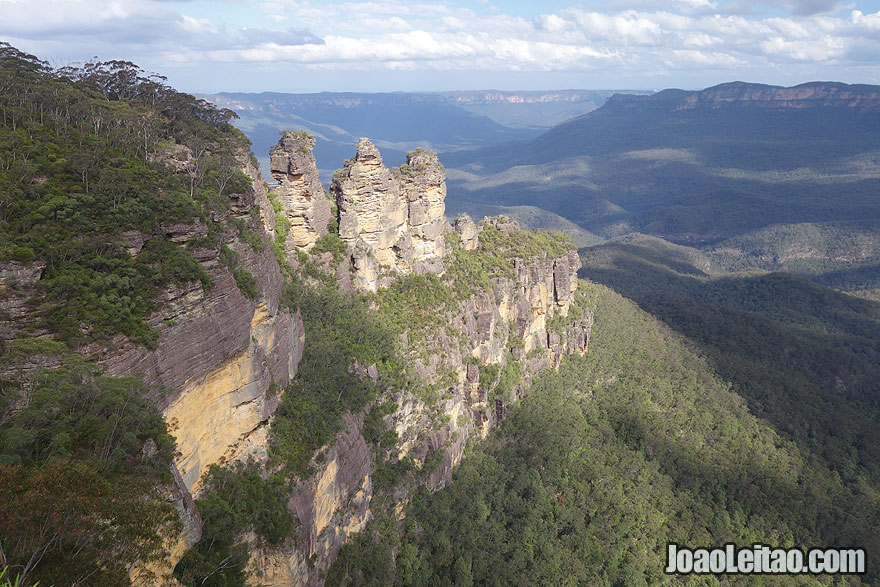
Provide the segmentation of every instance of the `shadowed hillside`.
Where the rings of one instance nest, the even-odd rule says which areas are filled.
[[[732,382],[752,411],[805,448],[818,454],[845,478],[859,468],[879,475],[880,449],[880,385],[880,304],[846,295],[792,274],[776,273],[717,274],[708,258],[700,252],[651,237],[633,237],[580,251],[584,264],[581,275],[614,288],[695,342],[713,363],[721,376]]]
[[[790,241],[812,239],[819,224],[827,239],[863,239],[876,231],[863,220],[880,217],[880,133],[880,91],[878,87],[819,82],[784,88],[737,82],[695,92],[668,90],[649,96],[617,95],[597,110],[561,124],[529,142],[448,155],[451,202],[463,210],[488,205],[513,206],[532,205],[562,216],[604,238],[637,232],[659,236],[670,241],[702,247],[715,246],[728,239],[768,239],[766,228],[772,225]],[[855,244],[853,251],[838,251],[842,264],[833,262],[823,270],[850,268],[855,263],[876,266],[876,244]],[[787,258],[783,267],[798,270],[797,259],[815,260],[815,251],[803,250]]]

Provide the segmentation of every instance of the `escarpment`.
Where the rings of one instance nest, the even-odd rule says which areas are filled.
[[[361,138],[355,155],[335,177],[330,190],[337,202],[339,235],[356,289],[366,293],[385,322],[397,325],[399,352],[419,384],[385,389],[365,412],[345,414],[343,429],[315,464],[316,470],[292,489],[289,505],[300,524],[296,542],[282,547],[256,546],[249,565],[252,585],[319,585],[342,545],[374,516],[373,498],[381,492],[383,507],[403,511],[415,486],[424,485],[433,491],[445,487],[469,440],[482,438],[505,419],[506,411],[540,371],[557,366],[566,354],[586,353],[593,319],[591,303],[576,277],[580,262],[575,248],[564,235],[523,232],[515,221],[500,217],[476,223],[466,215],[456,219],[453,228],[444,217],[445,180],[442,167],[434,154],[421,149],[410,153],[404,167],[387,170],[375,145]],[[365,417],[384,405],[382,424],[396,440],[378,452],[366,439]],[[409,480],[390,487],[376,480],[377,471],[406,464],[413,469]],[[364,380],[377,379],[376,365],[350,365]]]
[[[423,463],[432,457],[436,468],[428,474],[426,485],[433,490],[441,488],[451,479],[451,471],[460,460],[466,439],[475,434],[485,437],[491,428],[503,421],[506,406],[519,397],[519,392],[530,384],[531,378],[543,369],[555,367],[566,354],[587,352],[592,314],[583,296],[577,296],[577,271],[581,264],[574,250],[540,253],[532,257],[503,249],[509,242],[525,235],[515,222],[488,218],[480,224],[480,234],[489,244],[482,250],[474,249],[474,256],[488,253],[491,246],[497,246],[510,266],[509,272],[491,277],[485,287],[475,288],[462,298],[439,310],[444,326],[413,331],[403,342],[403,349],[422,380],[437,391],[437,403],[406,393],[399,395],[400,409],[389,418],[398,434],[400,454],[407,454]],[[431,431],[431,420],[448,423]]]
[[[209,465],[262,451],[263,442],[251,437],[265,427],[277,405],[277,397],[267,397],[269,388],[282,388],[294,377],[305,340],[301,318],[280,305],[283,281],[279,267],[271,252],[262,219],[269,204],[259,174],[244,153],[239,153],[236,163],[242,171],[252,172],[254,181],[240,193],[231,194],[229,215],[243,223],[243,231],[254,239],[249,244],[239,235],[222,244],[195,248],[195,255],[212,282],[209,289],[198,283],[168,286],[161,294],[157,308],[146,320],[159,336],[154,349],[146,349],[117,335],[112,348],[97,353],[107,375],[120,376],[139,374],[158,391],[157,402],[178,444],[179,457],[174,461],[188,490],[197,491],[201,476]],[[199,238],[207,229],[199,222],[162,228],[182,244]],[[254,277],[255,289],[248,298],[239,286],[224,256],[236,256],[236,270],[246,270]]]
[[[265,487],[283,485],[281,509],[297,522],[295,530],[271,543],[252,525],[230,537],[230,545],[247,545],[247,558],[238,564],[253,585],[320,585],[344,544],[379,515],[401,515],[418,486],[434,491],[448,484],[468,442],[479,440],[504,421],[508,410],[540,371],[557,366],[567,354],[586,353],[592,322],[592,304],[575,277],[580,264],[573,244],[560,234],[526,232],[505,217],[476,222],[463,215],[451,225],[445,217],[445,172],[435,153],[416,148],[399,169],[387,169],[371,141],[360,139],[356,154],[335,177],[329,189],[337,207],[324,194],[311,151],[315,140],[302,133],[285,133],[272,155],[272,171],[279,183],[269,194],[245,148],[238,144],[223,153],[231,180],[212,174],[216,184],[196,213],[158,220],[153,228],[130,228],[112,237],[120,262],[139,262],[142,271],[172,266],[180,277],[159,280],[143,319],[152,339],[116,332],[104,338],[88,338],[76,350],[110,377],[136,376],[147,385],[141,391],[163,418],[177,446],[167,454],[174,465],[162,498],[175,507],[183,526],[164,535],[167,555],[128,567],[134,584],[171,584],[211,550],[215,538],[210,519],[223,514],[223,508],[202,507],[213,498],[212,464],[237,476],[236,461],[247,461]],[[371,395],[355,408],[341,402],[339,390],[323,403],[325,379],[318,379],[305,416],[321,420],[328,405],[337,410],[338,425],[304,454],[308,466],[299,469],[280,462],[272,434],[286,412],[278,407],[302,390],[303,356],[309,336],[301,316],[314,320],[296,291],[321,289],[357,303],[389,340],[380,358],[362,363],[349,354],[335,354],[332,369],[350,374],[349,383],[365,382]],[[46,262],[30,259],[0,265],[0,335],[9,340],[27,331],[41,336],[43,325],[29,316],[28,305],[46,272]],[[198,168],[208,174],[220,160],[220,152],[199,156],[189,147],[178,145],[150,155],[152,164],[188,189],[196,184]],[[61,362],[39,345],[17,368],[32,372],[57,368]],[[356,340],[346,349],[373,344],[376,330],[350,328],[339,336]],[[133,451],[155,454],[155,441]],[[132,454],[120,457],[127,463],[146,457]],[[332,307],[321,315],[329,322],[334,320]],[[294,418],[292,427],[309,425]]]
[[[741,82],[728,82],[701,90],[690,91],[667,89],[652,95],[641,96],[624,94],[616,94],[607,100],[610,108],[678,111],[695,110],[715,110],[727,108],[741,108],[782,111],[787,110],[834,109],[864,112],[877,112],[880,107],[880,94],[875,86],[832,82],[810,82],[790,87]]]
[[[106,288],[96,303],[98,310],[129,293],[132,275],[160,275],[166,267],[176,272],[152,291],[143,286],[139,292],[150,292],[149,309],[142,317],[146,333],[139,337],[118,331],[110,336],[88,337],[102,323],[74,323],[75,342],[65,344],[49,325],[53,304],[78,302],[74,299],[44,297],[44,283],[59,271],[73,271],[57,259],[1,262],[0,267],[0,388],[11,381],[24,392],[12,395],[16,403],[5,404],[4,423],[15,419],[16,411],[27,409],[34,380],[50,370],[68,370],[82,363],[96,369],[81,381],[84,390],[98,374],[116,387],[131,386],[132,376],[146,385],[135,388],[164,419],[167,431],[176,441],[176,451],[168,450],[172,471],[153,490],[179,513],[180,530],[160,530],[166,553],[123,562],[134,584],[156,584],[168,577],[186,549],[199,541],[203,523],[193,498],[198,496],[203,476],[210,466],[253,457],[259,462],[265,462],[269,423],[279,403],[280,393],[295,376],[303,352],[305,335],[300,314],[281,303],[284,280],[270,243],[275,217],[262,180],[246,148],[233,137],[212,145],[198,159],[191,149],[181,145],[151,154],[157,177],[166,177],[170,185],[186,184],[197,166],[225,166],[209,178],[218,182],[205,209],[198,209],[197,192],[191,200],[180,199],[193,210],[192,215],[156,221],[152,229],[130,229],[108,237],[109,243],[94,263],[130,264],[136,269],[122,277],[99,275],[92,287]],[[117,456],[127,466],[152,459],[158,451],[153,437]],[[131,444],[139,443],[130,430],[115,430],[100,441],[109,445],[120,434]],[[122,402],[114,414],[102,419],[117,417],[131,408]],[[67,394],[81,393],[74,387]]]

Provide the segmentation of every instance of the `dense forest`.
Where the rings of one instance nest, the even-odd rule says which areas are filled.
[[[877,480],[880,452],[878,382],[880,378],[880,304],[837,292],[796,275],[784,273],[706,274],[684,255],[697,252],[645,237],[582,250],[583,274],[614,288],[695,342],[711,360],[718,373],[733,384],[755,414],[765,419],[848,481],[864,473]]]
[[[855,467],[847,478],[763,418],[756,417],[731,385],[720,378],[710,358],[676,332],[602,285],[589,285],[597,313],[588,356],[573,359],[537,380],[498,433],[474,448],[457,471],[452,486],[435,494],[417,493],[405,517],[382,516],[345,548],[328,578],[328,584],[470,585],[479,584],[641,585],[679,582],[661,573],[667,542],[705,545],[762,543],[784,545],[863,544],[869,553],[878,548],[876,526],[880,506],[872,473]],[[839,584],[828,577],[694,577],[687,579],[694,584]],[[859,577],[847,576],[844,584],[861,584]]]

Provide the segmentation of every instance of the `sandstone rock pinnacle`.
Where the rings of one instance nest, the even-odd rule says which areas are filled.
[[[446,225],[444,215],[446,190],[444,169],[433,152],[420,148],[410,153],[406,164],[394,173],[383,165],[380,152],[367,138],[360,138],[356,154],[334,177],[330,189],[338,205],[340,239],[348,245],[352,255],[352,266],[355,272],[354,281],[357,287],[369,291],[388,285],[398,275],[432,272],[442,273],[443,235]]]
[[[471,250],[476,249],[479,244],[479,229],[471,217],[467,214],[462,214],[455,219],[453,226],[456,233],[460,236],[463,248],[466,250]]]
[[[445,209],[446,186],[445,181],[445,171],[434,152],[420,148],[408,153],[407,163],[400,168],[398,173],[408,205],[408,219],[413,247],[413,262],[417,265],[413,268],[417,273],[430,272],[442,272],[442,259],[444,252],[443,232],[446,228]]]
[[[326,198],[318,176],[318,171],[312,150],[315,144],[315,139],[303,131],[283,131],[281,139],[271,152],[270,164],[272,175],[279,183],[275,192],[290,223],[290,229],[285,246],[285,252],[289,258],[297,246],[308,251],[320,237],[326,235],[331,214],[331,202]]]

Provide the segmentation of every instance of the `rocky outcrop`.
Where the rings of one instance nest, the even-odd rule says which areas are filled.
[[[315,144],[315,138],[302,131],[284,131],[277,145],[271,151],[270,165],[273,178],[279,182],[273,191],[280,201],[282,210],[290,224],[285,250],[289,259],[294,259],[296,246],[306,251],[310,249],[320,237],[328,234],[328,224],[331,218],[331,203],[326,197],[318,176],[318,171],[312,150]]]
[[[217,152],[215,160],[232,177],[241,171],[250,176],[251,182],[235,182],[236,188],[224,192],[226,208],[210,210],[209,218],[192,217],[159,224],[151,234],[133,229],[112,237],[115,245],[136,256],[152,238],[186,245],[206,275],[205,282],[170,283],[154,297],[154,311],[144,319],[156,335],[155,345],[148,347],[135,343],[122,334],[89,343],[77,350],[87,359],[101,363],[105,375],[116,377],[138,375],[149,385],[152,403],[163,413],[180,452],[176,462],[185,492],[195,491],[207,465],[264,450],[264,442],[256,442],[277,405],[278,396],[268,396],[266,391],[284,388],[296,372],[304,344],[302,320],[280,304],[283,282],[279,265],[271,251],[268,238],[274,228],[274,214],[262,180],[245,145],[230,143]],[[0,263],[0,338],[7,340],[21,336],[52,338],[41,322],[42,312],[32,304],[38,297],[37,286],[46,265],[43,261],[13,262]],[[150,157],[169,173],[185,175],[196,165],[205,165],[206,148],[198,159],[187,146],[179,145]],[[253,276],[256,290],[245,297],[230,269],[229,255],[235,256],[238,269]],[[57,366],[58,360],[40,353],[14,367],[24,375],[43,367]],[[205,237],[215,228],[212,239]],[[222,223],[231,216],[234,222]]]
[[[445,170],[434,152],[419,148],[408,154],[406,163],[397,170],[397,176],[408,207],[408,224],[412,248],[413,271],[418,274],[430,272],[435,273],[442,273],[443,267],[441,260],[445,251],[443,233],[448,227],[445,217],[445,201],[446,193]]]
[[[462,214],[456,218],[453,224],[453,228],[460,238],[462,246],[465,250],[472,250],[478,247],[479,241],[478,235],[479,231],[473,219],[468,214]]]
[[[180,494],[175,499],[185,530],[179,537],[169,537],[170,560],[149,570],[159,576],[167,576],[185,549],[198,540],[200,522],[191,496],[199,491],[201,477],[209,465],[252,456],[264,461],[266,454],[268,423],[278,405],[280,392],[295,375],[302,356],[305,334],[300,316],[280,304],[283,282],[281,271],[268,243],[274,227],[274,212],[267,197],[263,183],[246,150],[239,151],[235,159],[240,169],[252,177],[252,184],[242,192],[229,194],[230,208],[210,221],[219,221],[231,215],[262,242],[262,246],[245,243],[240,236],[227,235],[224,245],[238,257],[237,265],[255,277],[256,295],[252,300],[243,294],[217,246],[197,248],[192,252],[212,282],[209,289],[198,283],[168,286],[157,299],[156,309],[146,320],[159,337],[153,349],[134,344],[121,334],[113,338],[110,345],[91,345],[83,350],[88,357],[99,360],[108,376],[140,375],[151,387],[154,403],[162,410],[170,433],[176,437],[178,452],[173,468]],[[161,227],[164,237],[183,244],[206,233],[206,226],[195,218],[192,223]],[[131,234],[124,237],[129,250],[138,250],[151,235]]]
[[[37,336],[45,333],[45,327],[41,328],[39,317],[34,311],[30,302],[36,295],[36,284],[40,279],[46,266],[44,261],[19,262],[14,261],[0,262],[0,341],[13,339],[24,332]]]
[[[560,254],[511,259],[512,273],[491,278],[488,290],[479,288],[443,313],[444,328],[430,329],[421,337],[405,337],[399,342],[409,363],[435,397],[418,396],[407,390],[398,390],[388,397],[397,407],[384,421],[397,434],[396,457],[413,459],[423,483],[431,490],[440,489],[450,481],[453,469],[460,463],[469,438],[486,436],[506,415],[507,406],[529,385],[534,374],[557,365],[564,355],[587,352],[593,313],[575,275],[581,263],[573,247]],[[343,543],[370,520],[374,465],[360,431],[360,417],[347,415],[345,430],[339,434],[317,472],[295,489],[289,505],[301,524],[296,544],[282,549],[261,549],[251,560],[252,585],[320,585]],[[473,250],[482,231],[490,230],[516,237],[519,225],[506,219],[489,219],[478,226],[468,219],[456,223],[467,235],[460,246]],[[406,505],[412,487],[397,487],[392,494],[398,513]],[[376,378],[375,366],[354,366],[364,378]]]
[[[449,481],[452,470],[460,460],[466,438],[475,433],[484,436],[501,419],[508,403],[516,399],[519,389],[529,386],[533,375],[544,369],[556,366],[565,355],[587,352],[593,312],[585,308],[585,299],[576,300],[578,287],[576,274],[581,264],[576,251],[572,250],[561,256],[535,259],[513,259],[515,276],[493,278],[490,290],[479,292],[460,302],[458,308],[447,316],[449,327],[433,332],[426,341],[409,344],[407,350],[413,359],[414,368],[430,386],[449,380],[456,382],[442,391],[440,403],[432,406],[413,396],[399,397],[400,407],[389,419],[398,433],[401,454],[409,454],[422,461],[435,450],[445,451],[438,468],[428,476],[428,488],[439,489]],[[512,387],[504,383],[505,368],[520,375],[520,381]],[[516,230],[515,223],[487,220],[481,225]],[[430,432],[430,420],[449,422]],[[576,302],[579,315],[568,317]]]
[[[445,228],[445,172],[434,154],[426,150],[417,150],[410,153],[406,164],[395,174],[383,165],[379,151],[367,138],[360,138],[356,154],[334,177],[330,189],[338,208],[339,237],[348,246],[355,286],[364,291],[374,291],[391,283],[397,275],[431,272],[442,273],[443,235]]]
[[[236,238],[226,245],[240,255],[240,264],[253,274],[258,285],[259,297],[251,301],[242,294],[228,269],[218,259],[218,249],[205,250],[197,253],[204,269],[212,278],[212,287],[206,292],[199,283],[167,287],[156,310],[146,321],[158,331],[158,343],[153,350],[132,344],[122,335],[115,337],[112,348],[104,350],[98,356],[110,376],[122,376],[140,373],[155,390],[155,400],[164,413],[171,433],[176,436],[180,455],[176,461],[188,490],[197,491],[200,476],[209,464],[238,457],[247,445],[247,438],[267,423],[277,404],[277,398],[267,398],[266,393],[272,385],[282,389],[295,374],[304,344],[304,334],[301,319],[279,305],[282,285],[281,275],[264,235],[263,251],[257,252]],[[261,230],[257,217],[248,216],[252,230]]]
[[[258,549],[251,556],[251,583],[255,585],[279,586],[318,584],[343,545],[351,535],[362,530],[371,517],[369,506],[373,496],[371,479],[372,467],[370,450],[361,432],[362,422],[353,416],[345,415],[345,427],[328,453],[319,472],[295,488],[288,505],[301,523],[296,543],[283,549]]]

